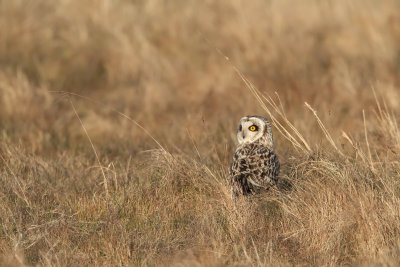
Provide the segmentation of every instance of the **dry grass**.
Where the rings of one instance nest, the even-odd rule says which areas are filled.
[[[0,264],[12,266],[35,265],[66,266],[89,265],[259,266],[270,265],[353,265],[398,266],[400,262],[400,135],[397,118],[400,114],[400,4],[395,0],[315,1],[243,1],[71,0],[0,0]],[[266,115],[274,120],[277,151],[282,162],[282,179],[292,184],[291,189],[278,188],[266,194],[232,203],[226,181],[227,170],[235,147],[235,129],[239,118],[249,114]],[[74,92],[84,97],[59,92]]]

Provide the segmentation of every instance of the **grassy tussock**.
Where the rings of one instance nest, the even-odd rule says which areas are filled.
[[[0,159],[0,264],[12,266],[41,265],[60,266],[93,265],[97,266],[134,265],[212,266],[369,265],[397,266],[400,262],[400,178],[399,83],[400,5],[395,1],[267,1],[244,2],[240,1],[110,1],[6,1],[0,1]],[[240,117],[250,114],[266,115],[273,120],[276,148],[282,164],[280,185],[265,194],[232,201],[226,178],[235,144],[235,128]]]

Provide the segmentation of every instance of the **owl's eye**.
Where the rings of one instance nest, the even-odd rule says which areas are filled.
[[[258,129],[259,128],[255,125],[253,125],[248,128],[250,131],[257,131]]]

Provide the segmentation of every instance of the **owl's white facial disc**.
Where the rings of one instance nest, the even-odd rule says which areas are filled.
[[[246,143],[250,143],[254,142],[263,136],[265,128],[265,122],[260,119],[256,117],[251,117],[247,116],[240,119],[237,135],[237,138],[240,145]]]

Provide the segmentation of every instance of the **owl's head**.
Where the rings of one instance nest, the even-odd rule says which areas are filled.
[[[237,138],[240,145],[248,143],[252,143],[256,141],[259,141],[273,150],[274,146],[271,125],[268,119],[261,116],[256,116],[250,115],[242,118],[240,120],[237,133]]]

